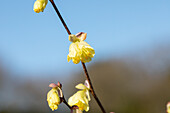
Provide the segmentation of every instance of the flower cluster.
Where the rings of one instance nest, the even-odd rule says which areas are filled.
[[[34,10],[36,13],[43,12],[46,7],[46,6],[48,2],[48,0],[36,0],[34,4]]]
[[[49,86],[53,88],[48,92],[47,96],[47,100],[49,107],[53,110],[51,111],[57,110],[60,103],[63,102],[72,110],[70,111],[76,110],[76,113],[81,113],[84,111],[89,111],[89,102],[91,99],[90,100],[89,89],[90,91],[89,85],[87,81],[85,81],[85,85],[81,84],[77,84],[76,88],[81,90],[78,91],[72,96],[68,99],[68,103],[66,102],[64,97],[62,93],[61,85],[60,83],[57,85],[53,83],[52,82]],[[81,32],[80,32],[75,35],[73,34],[69,35],[69,41],[73,42],[72,43],[69,48],[69,54],[67,55],[67,59],[68,63],[71,59],[72,60],[74,64],[78,64],[81,60],[82,63],[90,62],[94,56],[95,55],[95,51],[94,50],[88,43],[84,41],[86,39],[87,33]],[[36,0],[34,4],[34,11],[37,13],[43,12],[46,7],[48,0]],[[52,1],[53,6],[55,6]]]
[[[88,104],[91,99],[90,100],[89,89],[90,91],[89,85],[87,81],[85,81],[85,85],[81,84],[79,84],[75,87],[78,89],[80,89],[80,91],[78,91],[72,96],[68,99],[68,104],[72,107],[77,106],[76,111],[76,113],[82,113],[84,110],[87,111],[89,110],[89,104]],[[58,109],[58,105],[62,102],[64,98],[60,86],[53,83],[52,82],[49,86],[53,88],[48,92],[47,97],[48,104],[49,106],[52,110],[53,111]]]
[[[87,33],[79,32],[81,33],[79,33],[75,35],[69,35],[69,39],[72,43],[69,48],[69,53],[67,57],[68,63],[71,59],[73,62],[73,63],[78,64],[80,61],[84,63],[89,62],[90,62],[92,57],[94,57],[95,53],[94,49],[86,42],[84,41],[86,38]],[[77,89],[81,89],[78,91],[72,96],[68,99],[68,103],[71,107],[72,111],[76,105],[76,113],[81,113],[84,111],[89,111],[89,101],[91,100],[90,98],[89,91],[90,89],[89,84],[86,79],[85,84],[86,85],[80,84],[79,83],[76,87]],[[52,110],[53,111],[57,109],[59,104],[62,102],[63,96],[62,96],[59,94],[63,92],[62,91],[59,86],[55,85],[56,84],[51,84],[52,89],[48,92],[47,97],[47,99],[49,106]]]
[[[73,63],[78,64],[80,61],[84,63],[89,62],[90,62],[92,57],[94,57],[95,53],[94,49],[86,42],[84,40],[86,39],[86,35],[88,34],[81,32],[75,35],[69,35],[69,39],[72,43],[69,48],[69,53],[67,57],[68,63],[72,58]]]

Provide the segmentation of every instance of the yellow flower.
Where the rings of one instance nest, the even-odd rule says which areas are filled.
[[[36,2],[35,0],[34,6],[34,10],[36,13],[43,12],[48,2],[48,0],[37,0]]]
[[[69,40],[73,42],[72,43],[69,48],[69,53],[67,57],[68,63],[72,58],[73,63],[78,64],[81,60],[83,63],[90,62],[92,57],[94,57],[95,53],[94,49],[86,42],[84,40],[86,37],[87,36],[83,34],[83,35],[80,36],[82,37],[74,35],[69,35]]]
[[[53,88],[48,92],[47,97],[48,104],[49,106],[52,110],[53,111],[57,109],[59,104],[60,104],[60,98],[58,92],[59,88],[58,87],[54,87],[56,88]]]
[[[168,102],[167,107],[167,113],[170,113],[170,102]]]
[[[89,106],[88,102],[90,101],[89,90],[86,86],[82,84],[79,84],[75,87],[78,89],[83,89],[79,91],[78,91],[72,96],[69,98],[68,103],[71,107],[72,106],[75,105],[79,107],[79,110],[84,111],[82,110],[88,111],[89,110]]]

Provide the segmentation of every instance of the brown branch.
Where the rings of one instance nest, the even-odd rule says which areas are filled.
[[[97,96],[94,90],[92,83],[90,79],[90,77],[87,70],[85,63],[81,62],[86,76],[86,78],[88,81],[90,86],[90,90],[93,96],[97,102],[103,113],[107,113],[106,112],[100,101]]]
[[[90,86],[90,90],[93,96],[101,109],[103,113],[107,113],[106,112],[100,101],[97,96],[92,85],[92,83],[89,76],[87,69],[85,65],[85,63],[81,62],[86,76],[87,80],[88,81]],[[65,22],[60,13],[53,0],[48,0],[50,1],[58,16],[66,30],[69,36],[71,33]],[[67,103],[68,104],[65,100],[65,97],[63,101],[68,107]]]
[[[62,100],[63,98],[63,103],[70,109],[72,110],[72,108],[67,102],[65,99],[64,95],[63,97]]]
[[[53,6],[53,7],[55,10],[58,16],[66,30],[69,35],[71,34],[71,33],[65,22],[60,13],[53,0],[49,0]]]

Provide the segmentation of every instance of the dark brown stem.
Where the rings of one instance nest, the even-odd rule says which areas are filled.
[[[72,109],[72,108],[67,102],[65,99],[64,95],[63,97],[62,100],[63,98],[63,103],[67,105],[66,106],[70,109]]]
[[[90,79],[90,77],[87,70],[85,63],[81,62],[86,76],[86,78],[88,81],[90,86],[90,90],[93,96],[97,102],[103,113],[107,113],[106,112],[100,101],[97,96],[94,90],[92,83]]]
[[[60,13],[53,0],[49,0],[53,6],[53,7],[55,10],[58,16],[66,30],[69,35],[71,34],[71,33],[65,22]]]
[[[48,86],[53,88],[57,87],[55,88],[59,87],[61,89],[57,91],[59,92],[58,93],[60,97],[61,103],[62,101],[65,105],[66,103],[66,105],[69,109],[73,109],[72,108],[67,102],[63,94],[62,89],[62,85],[59,81],[57,84],[52,83]]]
[[[89,76],[87,69],[85,65],[86,64],[82,62],[82,64],[85,74],[90,86],[90,90],[93,96],[101,109],[103,113],[107,113],[106,112],[100,101],[95,93],[94,89],[92,85],[92,83]],[[53,0],[49,0],[54,8],[63,25],[65,28],[69,36],[71,33],[66,24],[60,13]],[[67,106],[69,106],[67,102],[65,101],[65,97],[63,101]]]

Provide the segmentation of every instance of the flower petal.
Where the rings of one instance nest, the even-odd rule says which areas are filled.
[[[75,86],[77,89],[87,89],[87,87],[83,84],[81,83]]]
[[[89,106],[87,97],[86,92],[88,90],[80,90],[82,91],[78,91],[72,96],[68,99],[68,104],[71,106],[75,105],[79,107],[79,111],[80,110],[84,111],[82,110],[88,111],[89,110]]]

